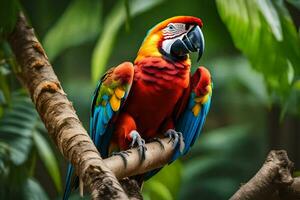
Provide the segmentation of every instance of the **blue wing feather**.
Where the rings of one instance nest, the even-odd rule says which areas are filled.
[[[71,192],[71,178],[73,174],[73,172],[74,170],[72,165],[70,164],[68,164],[67,171],[66,184],[64,193],[63,198],[63,200],[67,200]]]
[[[177,149],[176,148],[172,159],[172,161],[176,160],[179,156],[186,154],[189,150],[191,146],[192,146],[199,135],[205,122],[205,120],[209,110],[211,102],[211,97],[210,95],[207,101],[207,102],[201,105],[201,110],[200,112],[196,117],[192,111],[192,109],[195,104],[194,100],[195,94],[193,91],[190,96],[188,104],[183,113],[178,120],[176,124],[176,131],[181,132],[183,135],[185,146],[185,147],[181,153],[178,146]]]
[[[109,102],[110,96],[106,94],[101,94],[100,99],[102,101],[106,101],[105,105],[97,105],[97,103],[100,93],[101,88],[106,77],[105,75],[98,84],[93,95],[93,98],[91,108],[90,126],[90,130],[89,134],[92,140],[101,154],[102,157],[104,158],[108,157],[108,153],[109,145],[112,135],[112,127],[110,126],[110,122],[113,117],[117,112],[113,111],[113,110]],[[71,184],[71,180],[74,174],[73,166],[69,163],[67,172],[65,192],[64,193],[63,200],[67,200],[71,192],[71,188],[74,187],[74,184]],[[121,100],[121,104],[122,106],[127,97],[129,93],[132,81],[132,78],[127,88],[124,96]],[[76,181],[79,178],[76,178],[75,181],[75,187],[78,187],[78,181]],[[115,68],[108,72],[109,73],[113,72]],[[133,68],[132,64],[131,65]]]

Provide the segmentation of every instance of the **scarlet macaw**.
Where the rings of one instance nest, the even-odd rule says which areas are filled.
[[[175,149],[172,161],[187,152],[194,143],[201,130],[210,106],[212,91],[212,85],[210,73],[205,67],[199,67],[193,75],[190,74],[191,61],[189,57],[189,52],[198,52],[198,61],[204,51],[204,38],[201,30],[202,22],[199,18],[188,16],[176,16],[168,19],[160,23],[149,31],[140,48],[134,63],[125,62],[109,70],[100,80],[93,97],[90,124],[90,135],[103,158],[108,157],[112,152],[125,150],[137,146],[139,151],[141,160],[145,159],[145,141],[149,141],[163,136],[167,136],[173,139]],[[69,164],[64,199],[68,198],[71,188],[70,182],[73,171],[73,167]],[[160,169],[147,173],[143,176],[144,180],[148,179]],[[126,160],[126,153],[120,151],[119,155]]]

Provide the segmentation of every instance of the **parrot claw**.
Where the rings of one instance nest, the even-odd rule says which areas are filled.
[[[164,146],[160,138],[154,137],[156,138],[152,138],[148,141],[151,142],[155,142],[159,143],[160,146],[162,150],[165,150]]]
[[[114,152],[113,151],[112,156],[120,156],[122,158],[125,168],[127,168],[127,158],[125,157],[128,157],[131,152],[130,150],[126,150],[128,151]]]
[[[147,149],[145,146],[145,140],[143,139],[142,138],[137,131],[134,130],[130,132],[130,137],[132,138],[132,142],[130,146],[132,148],[134,148],[136,145],[137,147],[141,161],[141,162],[145,160],[145,152]]]
[[[172,147],[175,148],[176,148],[178,144],[179,146],[180,152],[183,152],[184,148],[185,145],[183,140],[183,136],[181,132],[178,132],[173,129],[169,129],[169,131],[168,129],[164,135],[170,139],[169,142],[169,143],[171,142],[173,143]]]

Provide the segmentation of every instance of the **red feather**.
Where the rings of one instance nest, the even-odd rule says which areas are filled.
[[[144,139],[163,136],[163,133],[170,128],[174,128],[173,122],[176,117],[173,112],[183,100],[183,94],[189,89],[190,73],[189,75],[190,67],[181,63],[168,62],[162,58],[146,58],[140,63],[136,63],[135,68],[134,80],[128,97],[123,108],[115,121],[116,127],[115,127],[113,143],[117,143],[121,149],[128,149],[131,140],[129,133],[133,130],[137,130]]]

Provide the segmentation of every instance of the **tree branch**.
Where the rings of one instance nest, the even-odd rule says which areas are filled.
[[[72,105],[68,100],[41,45],[35,36],[33,28],[29,27],[23,14],[19,15],[15,28],[8,38],[10,44],[18,62],[21,66],[22,71],[19,77],[29,91],[36,108],[50,135],[64,157],[72,163],[75,168],[76,172],[81,178],[86,186],[90,189],[93,199],[122,199],[128,199],[128,198],[117,179],[110,170],[104,163],[89,136],[78,118]]]
[[[163,147],[157,142],[147,143],[146,146],[147,150],[145,154],[146,159],[141,163],[140,160],[139,154],[137,149],[131,149],[128,157],[127,158],[127,164],[126,168],[124,162],[120,156],[113,156],[103,160],[107,166],[108,166],[118,179],[144,173],[149,171],[163,166],[170,161],[173,151],[173,143],[168,141],[171,139],[165,138],[161,140]]]
[[[245,184],[232,196],[230,200],[291,200],[300,199],[300,177],[293,179],[291,173],[293,168],[293,164],[288,157],[286,151],[281,150],[279,151],[271,151],[268,156],[263,166],[251,180]],[[169,143],[169,139],[165,138],[162,142],[164,146],[164,151],[159,144],[155,142],[146,144],[147,151],[146,152],[146,160],[140,164],[137,148],[129,151],[131,152],[127,158],[127,166],[125,167],[124,163],[120,156],[114,156],[104,159],[105,164],[111,169],[118,179],[128,176],[131,176],[143,173],[163,166],[168,163],[172,155],[173,148],[171,143]]]

